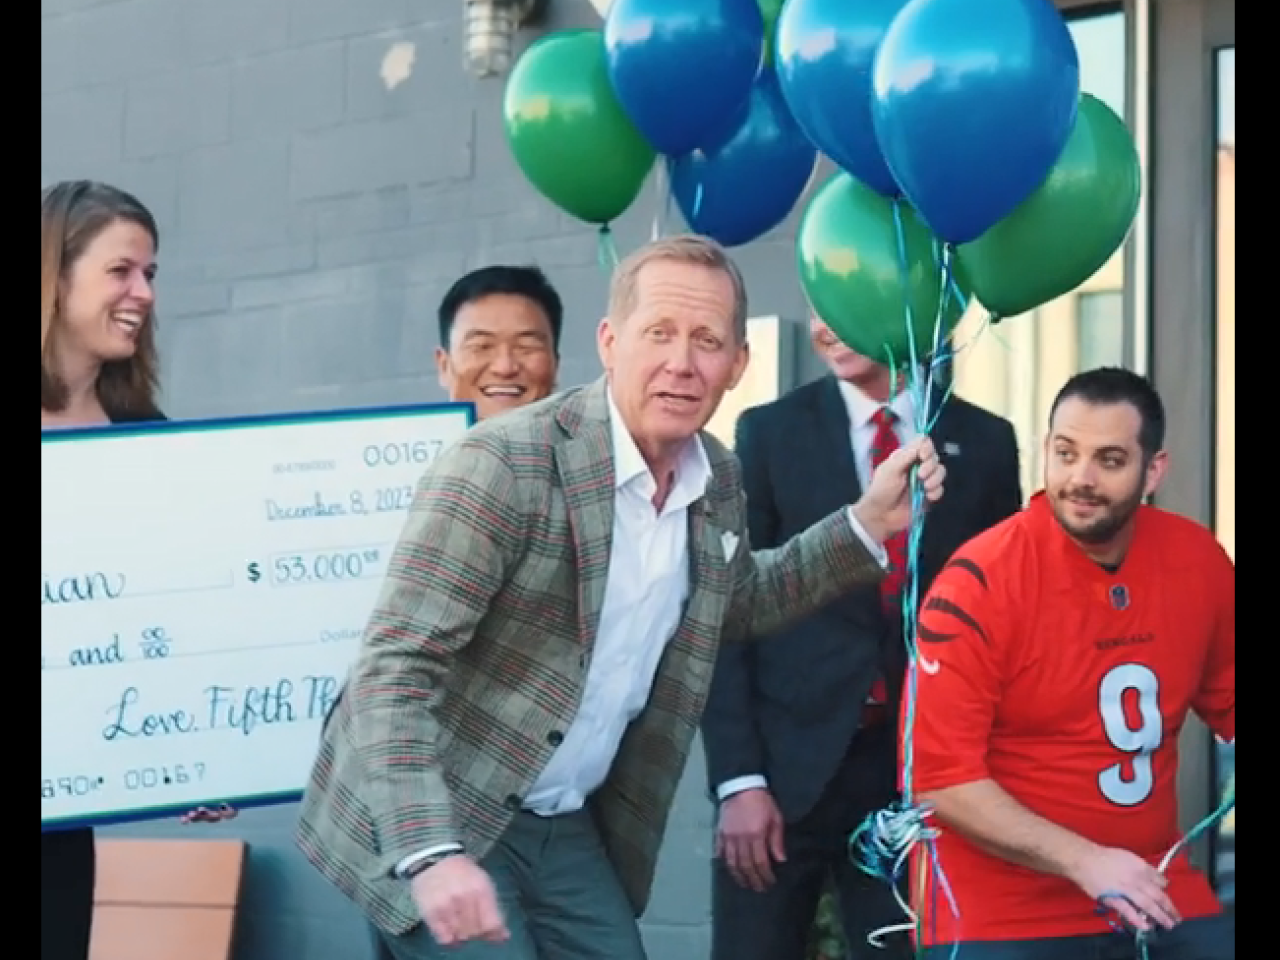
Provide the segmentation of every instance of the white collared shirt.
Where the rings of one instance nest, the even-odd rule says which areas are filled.
[[[894,430],[901,444],[905,445],[915,439],[914,404],[910,393],[904,390],[896,394],[887,405],[874,400],[858,387],[845,381],[838,381],[838,386],[848,412],[854,457],[860,488],[865,491],[868,487],[873,470],[872,463],[872,447],[877,428],[872,419],[880,409],[887,406],[896,416]]]
[[[589,795],[605,781],[628,726],[645,708],[663,651],[677,629],[690,589],[688,541],[688,507],[704,495],[711,479],[711,467],[700,438],[695,436],[685,447],[677,463],[673,486],[660,512],[652,504],[658,485],[626,428],[610,395],[609,401],[615,476],[615,504],[609,568],[599,624],[579,712],[526,799],[525,808],[544,816],[580,810]]]

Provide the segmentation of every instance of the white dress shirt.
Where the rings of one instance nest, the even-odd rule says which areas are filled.
[[[877,427],[873,420],[878,411],[885,406],[895,414],[894,429],[901,445],[905,445],[913,440],[917,433],[914,421],[914,406],[910,393],[904,390],[898,393],[886,404],[874,400],[858,387],[845,381],[837,381],[848,415],[855,466],[861,490],[867,490],[873,472],[872,449]],[[767,779],[761,774],[747,774],[727,780],[717,787],[717,796],[722,801],[737,793],[747,790],[767,787]]]
[[[914,418],[914,406],[910,393],[904,390],[898,393],[886,404],[874,400],[856,386],[844,381],[837,381],[849,417],[855,465],[861,490],[867,489],[873,472],[872,457],[872,447],[877,428],[873,420],[878,411],[885,406],[895,415],[894,430],[901,444],[906,445],[915,439],[917,434]]]
[[[652,505],[658,486],[609,396],[616,487],[610,561],[599,624],[579,712],[525,800],[525,808],[544,816],[580,810],[589,795],[604,782],[629,724],[646,705],[662,654],[676,630],[690,590],[688,542],[688,507],[706,493],[712,469],[699,437],[686,445],[676,465],[673,486],[660,512]]]
[[[579,711],[525,799],[525,809],[545,817],[581,810],[590,794],[605,782],[628,725],[641,713],[647,703],[662,654],[677,628],[690,590],[688,538],[688,507],[704,495],[713,474],[701,439],[695,436],[686,446],[676,465],[673,486],[660,512],[652,503],[658,486],[608,394],[615,476],[615,504],[609,567],[599,623]],[[396,867],[401,873],[423,859],[462,848],[458,843],[435,846],[405,858]],[[883,547],[869,538],[850,510],[848,516],[855,532],[881,564],[888,562]]]

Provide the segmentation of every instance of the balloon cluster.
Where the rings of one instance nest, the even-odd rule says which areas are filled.
[[[750,242],[784,221],[806,188],[817,165],[818,152],[791,115],[767,52],[782,0],[613,0],[603,30],[565,30],[537,40],[520,58],[507,83],[504,114],[508,141],[525,176],[548,199],[578,219],[605,227],[633,204],[654,165],[661,162],[673,198],[689,227],[730,247]]]
[[[786,0],[778,23],[777,54],[783,91],[802,129],[842,171],[821,187],[805,211],[797,242],[802,283],[816,312],[855,350],[884,359],[887,352],[904,359],[909,334],[902,314],[908,309],[915,342],[928,346],[933,332],[946,337],[964,312],[961,297],[974,297],[997,318],[1021,314],[1075,288],[1100,268],[1119,247],[1136,214],[1140,188],[1138,156],[1124,123],[1105,103],[1080,91],[1078,54],[1066,24],[1050,0]],[[949,255],[951,277],[940,277],[940,250]]]
[[[852,348],[880,359],[904,360],[909,338],[926,345],[949,334],[972,296],[997,318],[1023,313],[1078,286],[1114,255],[1133,221],[1140,192],[1138,155],[1124,122],[1104,103],[1080,90],[1078,57],[1071,35],[1051,0],[613,0],[602,30],[566,30],[540,38],[521,56],[508,81],[503,109],[507,136],[517,163],[537,190],[571,216],[605,228],[633,204],[654,167],[661,162],[672,196],[689,228],[731,246],[746,244],[782,223],[805,194],[822,154],[839,169],[807,199],[796,237],[801,284],[816,313]]]

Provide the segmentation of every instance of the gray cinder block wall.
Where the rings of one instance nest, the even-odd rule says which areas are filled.
[[[100,178],[136,192],[156,213],[162,229],[159,285],[165,407],[172,417],[200,417],[441,399],[433,374],[434,307],[445,286],[467,268],[494,262],[535,262],[546,269],[565,297],[567,312],[561,385],[576,385],[599,375],[593,335],[607,289],[593,230],[560,214],[526,185],[506,150],[501,123],[502,80],[475,80],[462,69],[462,0],[41,0],[41,183],[72,177]],[[161,823],[115,828],[114,833],[147,836],[240,836],[253,845],[236,960],[364,960],[366,937],[357,914],[304,864],[291,841],[293,810],[288,807],[246,812],[227,825],[190,827]],[[653,960],[703,960],[708,954],[710,807],[704,798],[701,756],[693,757],[684,780],[645,929]],[[756,315],[804,316],[788,226],[740,251]],[[615,229],[623,253],[648,237],[658,205],[650,192]],[[544,30],[599,23],[587,0],[553,0]]]

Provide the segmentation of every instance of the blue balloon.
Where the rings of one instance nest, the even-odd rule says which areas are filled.
[[[749,97],[762,63],[765,39],[764,19],[756,0],[615,0],[608,12],[604,29],[609,77],[623,110],[658,153],[679,156],[702,145],[709,133],[722,128]]]
[[[973,241],[1012,211],[1043,183],[1062,152],[1073,129],[1080,93],[1078,55],[1067,25],[1049,0],[911,0],[890,25],[875,59],[872,111],[876,133],[888,167],[907,198],[939,238],[954,245]]]
[[[816,147],[846,172],[871,189],[889,198],[902,193],[883,157],[872,121],[872,70],[876,53],[887,29],[908,0],[787,0],[779,17],[775,42],[775,57],[783,94],[796,120]]]
[[[693,231],[713,238],[728,247],[748,243],[784,221],[807,186],[818,160],[818,153],[790,114],[774,71],[766,69],[758,78],[749,101],[735,121],[698,151],[666,161],[672,193],[686,222]]]

